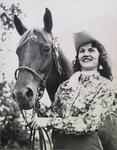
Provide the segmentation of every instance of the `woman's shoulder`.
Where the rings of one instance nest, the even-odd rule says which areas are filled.
[[[72,88],[76,88],[78,84],[80,75],[81,75],[81,72],[79,71],[77,72],[76,72],[70,77],[68,81],[68,85],[72,87]]]
[[[113,84],[114,83],[110,80],[102,76],[101,77],[101,82],[104,84],[102,85],[108,88],[113,89],[114,89]]]
[[[68,89],[69,88],[76,89],[76,88],[78,84],[79,78],[81,74],[81,72],[77,71],[79,72],[74,73],[69,79],[60,84],[59,88],[63,88]]]
[[[71,76],[69,80],[70,82],[78,80],[81,74],[81,73],[82,72],[78,71],[76,72]]]

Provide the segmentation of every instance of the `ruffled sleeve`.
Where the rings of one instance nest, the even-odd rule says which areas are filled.
[[[97,129],[102,126],[105,119],[107,115],[111,114],[114,110],[113,109],[115,98],[115,94],[113,90],[109,87],[107,87],[111,84],[107,85],[104,85],[103,88],[101,86],[97,94],[94,99],[94,100],[91,104],[89,108],[89,111],[85,114],[84,115],[84,121],[86,122],[87,126],[87,130],[95,131]]]
[[[53,104],[52,102],[53,116],[55,117],[59,116],[60,117],[65,117],[69,116],[69,109],[70,103],[74,97],[74,93],[77,87],[78,83],[78,79],[81,73],[80,72],[76,72],[70,79],[62,83],[59,87],[55,95],[55,98]],[[68,115],[67,113],[68,111]]]

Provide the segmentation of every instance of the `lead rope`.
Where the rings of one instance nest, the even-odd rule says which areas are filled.
[[[45,139],[45,135],[46,135],[50,148],[50,150],[54,149],[52,147],[52,145],[51,140],[46,129],[43,127],[38,129],[39,139],[40,150],[47,150],[46,140]],[[37,107],[38,105],[38,100],[37,102]],[[44,133],[45,133],[45,134],[44,135]]]
[[[52,144],[49,136],[47,130],[46,131],[44,127],[43,129],[45,132],[48,139],[48,140],[50,147],[51,150],[53,149],[52,146]]]
[[[50,138],[45,128],[40,128],[38,129],[39,135],[39,140],[40,138],[39,142],[40,146],[40,150],[47,150],[46,140],[45,139],[44,134],[45,133],[47,138],[49,143],[50,149],[51,150],[53,149],[52,146]],[[43,132],[44,132],[44,133],[43,133]]]
[[[35,136],[36,130],[31,128],[26,118],[22,109],[20,109],[22,115],[24,120],[29,128],[30,130],[29,144],[29,150],[32,150],[30,149],[34,150],[34,146]],[[32,114],[32,119],[34,117]]]

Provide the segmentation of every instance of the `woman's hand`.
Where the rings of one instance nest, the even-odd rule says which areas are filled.
[[[31,128],[36,129],[40,128],[41,127],[46,127],[50,126],[50,118],[44,117],[39,117],[35,116],[35,117],[31,119],[30,123],[29,123]]]

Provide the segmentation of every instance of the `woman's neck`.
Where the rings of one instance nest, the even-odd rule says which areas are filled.
[[[85,75],[89,75],[98,74],[100,73],[96,70],[92,70],[88,71],[82,70],[81,73]]]

